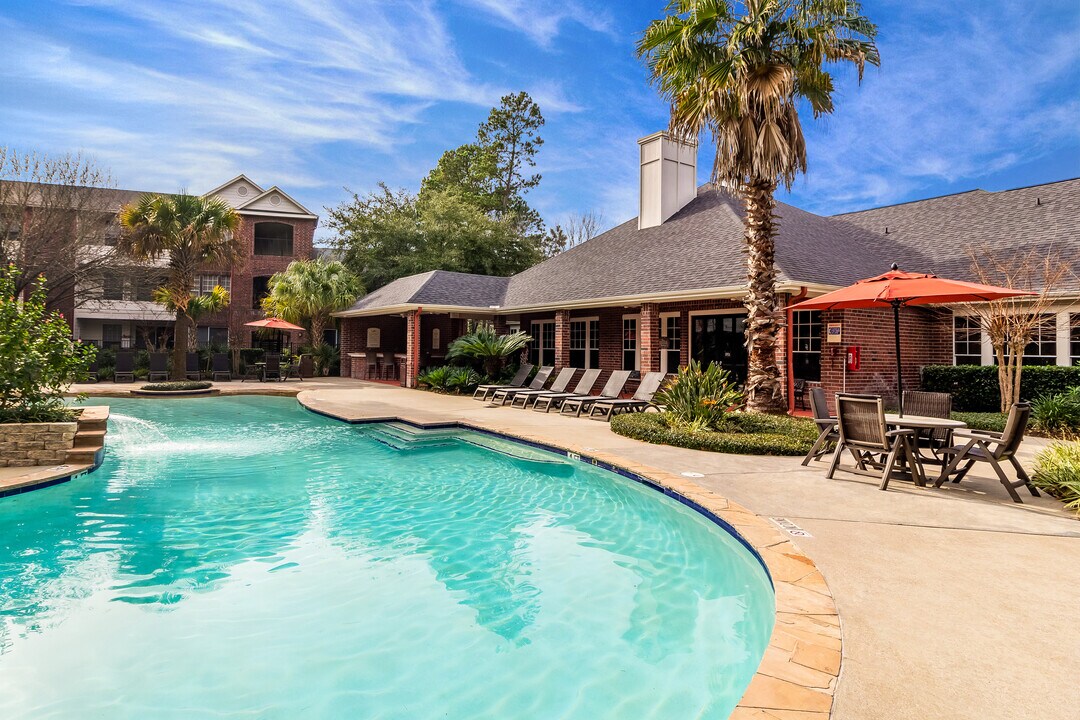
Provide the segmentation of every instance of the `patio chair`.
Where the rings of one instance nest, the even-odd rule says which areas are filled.
[[[793,381],[793,394],[796,405],[801,409],[806,409],[806,393],[807,383],[805,379],[798,378]]]
[[[827,403],[827,397],[823,388],[819,387],[813,387],[810,394],[810,404],[813,418],[819,429],[819,436],[810,450],[804,458],[801,464],[806,467],[812,460],[819,460],[833,451],[832,444],[839,440],[836,418],[829,414]]]
[[[1031,406],[1027,403],[1017,403],[1012,406],[1003,432],[972,430],[957,430],[952,432],[952,437],[967,440],[966,444],[942,449],[941,453],[952,458],[935,482],[935,487],[939,487],[951,476],[954,483],[958,483],[969,472],[976,462],[985,462],[991,465],[999,480],[1015,503],[1023,503],[1015,489],[1022,486],[1027,488],[1032,496],[1039,497],[1039,491],[1031,484],[1030,479],[1015,456],[1023,439],[1031,414]],[[1017,480],[1009,481],[1000,462],[1007,460],[1015,468]]]
[[[949,393],[918,391],[905,391],[903,395],[903,406],[906,414],[947,419],[951,417],[952,397]],[[940,450],[952,445],[952,428],[937,428],[918,433],[916,449],[925,448],[930,451],[931,457],[922,454],[923,462],[945,465],[946,461],[941,458]]]
[[[485,400],[497,390],[501,388],[518,387],[523,387],[534,367],[532,364],[523,364],[518,369],[509,384],[480,384],[474,392],[473,399]]]
[[[592,406],[596,401],[614,399],[618,398],[630,376],[631,371],[614,371],[602,389],[599,395],[585,395],[569,397],[564,399],[560,408],[560,414],[568,413],[574,413],[575,417],[580,417],[581,412],[585,410],[591,410]]]
[[[512,398],[517,393],[527,390],[542,390],[553,370],[553,366],[544,366],[539,369],[533,379],[528,388],[514,388],[510,387],[497,389],[491,396],[491,401],[505,405],[507,400]]]
[[[149,354],[149,367],[148,380],[151,382],[168,380],[168,371],[167,367],[168,357],[167,353],[158,353],[157,352]]]
[[[551,390],[545,391],[536,395],[533,404],[533,410],[538,411],[543,410],[546,414],[552,407],[559,408],[565,399],[572,397],[589,396],[601,372],[599,369],[590,369],[585,371],[572,392],[555,392]]]
[[[264,364],[262,379],[265,380],[275,379],[280,381],[282,379],[281,368],[281,356],[278,354],[265,354],[265,366]]]
[[[215,353],[212,357],[212,380],[217,382],[222,375],[226,381],[232,381],[232,373],[230,360],[228,354],[224,353]]]
[[[629,399],[614,398],[598,400],[592,403],[589,416],[594,418],[599,410],[601,419],[608,421],[616,414],[645,411],[651,404],[653,397],[660,387],[665,377],[665,373],[659,372],[648,372],[641,380],[633,397]]]
[[[99,369],[98,361],[96,359],[90,363],[87,370],[87,382],[97,383],[99,379],[98,377]]]
[[[189,380],[201,380],[203,374],[200,365],[200,360],[198,352],[187,352],[185,362],[185,378]]]
[[[116,363],[114,371],[114,382],[134,382],[134,355],[130,352],[118,352],[116,358]]]
[[[921,468],[913,448],[915,431],[910,429],[889,430],[886,424],[883,398],[849,395],[840,393],[836,395],[837,421],[839,439],[826,477],[832,480],[837,470],[880,479],[880,490],[886,490],[891,479],[902,476],[897,467],[897,459],[906,463],[916,484],[924,485]],[[854,457],[855,465],[851,466],[840,465],[845,450]]]
[[[511,404],[512,407],[517,406],[519,399],[523,409],[528,407],[531,400],[533,403],[540,394],[550,392],[564,392],[576,373],[577,368],[562,368],[553,382],[549,390],[540,389],[534,390],[523,390],[515,392],[512,397]]]
[[[302,382],[303,378],[301,371],[301,366],[303,359],[308,356],[302,355],[298,357],[294,357],[292,361],[286,364],[282,370],[281,377],[282,381],[286,381],[290,378],[293,377]]]

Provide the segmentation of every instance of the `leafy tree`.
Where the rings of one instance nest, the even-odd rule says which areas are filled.
[[[504,358],[519,352],[527,347],[532,338],[527,333],[519,331],[511,334],[499,335],[491,323],[481,323],[470,332],[454,340],[448,347],[448,359],[463,357],[473,358],[482,362],[487,377],[496,377]]]
[[[363,287],[358,277],[341,262],[317,259],[291,262],[285,271],[274,274],[269,281],[267,295],[261,303],[266,313],[306,327],[309,332],[312,346],[317,349],[324,345],[323,330],[331,320],[331,314],[350,306],[363,292]]]
[[[453,191],[485,213],[497,213],[500,209],[501,199],[497,191],[497,157],[491,148],[474,143],[469,143],[443,153],[436,166],[421,183],[421,196],[439,192]]]
[[[808,104],[815,118],[833,112],[833,80],[823,64],[845,62],[855,65],[860,81],[866,64],[879,65],[875,25],[862,15],[859,3],[853,0],[752,0],[741,4],[727,0],[670,0],[667,17],[651,22],[637,45],[638,54],[646,59],[651,78],[672,107],[670,129],[677,137],[692,138],[707,130],[717,139],[712,181],[732,185],[743,198],[748,252],[747,335],[749,354],[747,383],[748,410],[783,412],[782,385],[776,361],[777,330],[782,318],[775,290],[775,192],[779,181],[789,188],[797,175],[806,170],[806,149],[798,111],[799,102]]]
[[[228,306],[231,300],[230,293],[220,286],[214,286],[209,293],[191,296],[184,312],[190,322],[188,326],[188,343],[190,347],[197,344],[196,332],[198,320],[203,317],[222,311]],[[168,287],[159,287],[152,293],[152,299],[156,302],[163,305],[168,312],[176,313],[178,309],[174,302],[174,296]]]
[[[541,175],[537,173],[528,174],[535,166],[535,156],[544,142],[538,133],[545,122],[539,107],[525,91],[502,96],[500,107],[492,109],[486,122],[481,125],[478,131],[478,143],[480,147],[489,149],[494,156],[496,188],[500,201],[499,209],[503,217],[510,214],[519,215],[528,207],[524,200],[524,193],[540,184]]]
[[[62,314],[47,308],[48,293],[45,280],[42,276],[29,286],[20,283],[21,272],[12,264],[0,270],[0,358],[0,423],[66,421],[71,419],[71,413],[65,409],[63,393],[71,383],[86,379],[89,365],[95,356],[96,348],[74,341],[69,327]],[[27,288],[20,299],[17,288],[21,285]]]
[[[231,206],[219,199],[193,196],[182,193],[177,195],[146,195],[121,210],[119,219],[126,230],[119,243],[120,250],[133,258],[154,259],[167,255],[168,276],[161,292],[166,294],[176,314],[172,373],[173,379],[183,380],[191,321],[188,312],[196,271],[202,263],[227,264],[240,260],[241,246],[235,235],[240,223],[240,217]]]

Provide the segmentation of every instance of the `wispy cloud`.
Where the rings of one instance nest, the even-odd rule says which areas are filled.
[[[551,0],[458,0],[463,3],[483,13],[482,17],[496,24],[522,33],[538,46],[547,49],[551,47],[565,25],[574,24],[596,32],[608,33],[612,31],[613,23],[610,14],[595,3],[584,5],[574,2]]]

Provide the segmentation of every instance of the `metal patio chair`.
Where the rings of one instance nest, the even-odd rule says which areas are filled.
[[[536,390],[525,390],[517,391],[513,394],[511,402],[512,407],[517,406],[520,399],[522,409],[528,408],[530,401],[535,402],[540,395],[550,392],[559,393],[564,392],[578,370],[575,368],[566,367],[560,370],[549,390],[538,389]]]
[[[819,429],[819,436],[810,450],[804,458],[801,464],[806,467],[812,460],[818,460],[832,453],[834,449],[834,443],[839,440],[839,434],[837,428],[837,419],[829,414],[826,393],[822,387],[813,387],[810,394],[810,404],[813,418]]]
[[[501,388],[520,387],[524,387],[526,381],[535,366],[531,364],[522,364],[508,384],[480,384],[474,392],[473,399],[486,400],[497,390]]]
[[[573,412],[576,417],[580,417],[581,412],[585,410],[591,410],[593,404],[600,400],[608,400],[617,399],[622,392],[630,376],[631,371],[614,371],[602,389],[599,395],[584,395],[565,398],[560,408],[560,414]]]
[[[1000,482],[1006,489],[1014,502],[1023,503],[1015,488],[1026,487],[1034,498],[1041,496],[1015,456],[1023,439],[1031,414],[1031,406],[1027,403],[1016,403],[1011,407],[1004,431],[999,433],[990,431],[972,430],[957,430],[952,433],[952,437],[967,440],[966,444],[942,449],[942,454],[952,458],[935,482],[935,487],[939,487],[951,477],[956,484],[969,472],[976,462],[985,462],[991,465]],[[1007,460],[1016,470],[1017,480],[1009,480],[1000,464]]]
[[[590,369],[585,371],[571,392],[563,392],[545,391],[537,395],[533,404],[533,410],[538,411],[542,410],[547,414],[553,407],[558,409],[566,398],[587,396],[591,393],[594,386],[601,373],[600,369]]]
[[[666,374],[661,372],[649,372],[642,378],[632,398],[627,399],[617,398],[601,399],[593,402],[589,413],[590,417],[597,416],[598,410],[601,418],[608,421],[616,414],[638,412],[646,410],[652,403],[653,397],[660,387]]]
[[[906,478],[906,474],[897,469],[897,461],[907,465],[917,485],[924,485],[921,467],[913,447],[915,431],[910,429],[889,430],[885,418],[883,398],[841,394],[836,394],[836,400],[838,433],[839,437],[826,478],[833,479],[837,470],[880,479],[880,490],[886,490],[891,479]],[[841,460],[846,450],[855,460],[855,465],[842,465]]]
[[[903,397],[903,406],[906,414],[929,417],[950,419],[952,410],[952,395],[947,393],[920,391],[905,391]],[[924,448],[930,451],[930,456],[921,453],[922,461],[945,466],[948,462],[942,459],[941,450],[952,445],[953,428],[936,428],[917,433],[917,450]]]
[[[528,390],[542,390],[554,368],[553,366],[544,366],[539,369],[533,379],[528,388],[518,388],[506,387],[495,390],[491,397],[492,402],[498,402],[502,405],[506,404],[507,400],[512,399],[518,392],[522,392]]]

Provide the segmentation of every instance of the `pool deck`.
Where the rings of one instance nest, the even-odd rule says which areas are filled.
[[[725,455],[647,444],[612,434],[606,423],[488,405],[477,401],[346,379],[326,378],[304,383],[222,383],[223,394],[297,394],[307,407],[348,420],[397,418],[421,424],[456,422],[542,442],[610,462],[657,481],[716,511],[759,549],[777,582],[778,623],[769,651],[733,718],[820,720],[839,718],[1075,719],[1080,694],[1072,679],[1080,675],[1080,616],[1076,611],[1080,572],[1080,523],[1051,498],[1024,498],[1024,506],[1012,503],[999,483],[984,472],[939,490],[895,482],[883,493],[872,480],[849,475],[826,481],[822,464],[801,468],[799,459]],[[127,387],[106,383],[73,387],[74,392],[124,395]],[[794,538],[765,518],[783,518],[809,534]],[[1046,442],[1033,438],[1020,452],[1027,457]],[[838,667],[840,636],[835,610],[843,629],[842,662]]]

